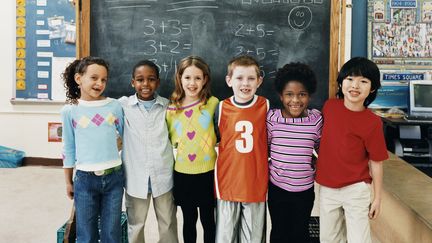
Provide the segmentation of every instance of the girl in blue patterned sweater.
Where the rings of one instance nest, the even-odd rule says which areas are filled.
[[[65,173],[67,196],[74,200],[76,211],[77,243],[90,242],[98,242],[99,237],[102,243],[109,242],[116,243],[121,242],[121,214],[124,180],[122,165],[117,146],[117,137],[122,136],[123,128],[123,113],[120,103],[113,99],[107,98],[102,95],[107,83],[108,73],[108,64],[102,59],[94,57],[86,57],[80,60],[76,60],[68,66],[63,74],[67,99],[70,104],[64,106],[61,112],[63,127],[63,166]],[[100,217],[100,234],[98,230],[98,217]],[[74,180],[72,180],[74,167],[76,171]]]

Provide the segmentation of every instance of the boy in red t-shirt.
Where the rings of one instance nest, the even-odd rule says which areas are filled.
[[[326,102],[323,108],[324,125],[318,159],[316,180],[320,187],[319,199],[320,203],[320,239],[321,243],[357,242],[366,243],[371,242],[369,219],[375,219],[380,212],[383,174],[382,161],[388,158],[381,119],[366,107],[376,98],[377,91],[380,87],[380,73],[376,64],[365,58],[357,57],[352,59],[343,65],[337,79],[339,89],[337,95],[339,99],[331,99]],[[372,204],[370,184],[373,179],[373,195]]]
[[[220,102],[218,111],[218,126],[220,133],[219,153],[215,170],[215,183],[217,199],[217,213],[216,242],[221,243],[239,242],[264,242],[265,238],[264,230],[266,205],[265,205],[268,182],[268,174],[266,116],[269,106],[268,99],[254,94],[262,82],[258,63],[250,56],[239,56],[230,61],[226,78],[227,86],[232,87],[234,95]]]

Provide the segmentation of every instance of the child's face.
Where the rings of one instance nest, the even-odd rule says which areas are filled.
[[[207,81],[207,79],[204,75],[203,71],[195,66],[188,66],[184,71],[181,77],[181,81],[182,87],[185,93],[185,99],[188,101],[194,101],[199,99],[200,92]]]
[[[86,70],[83,74],[75,73],[75,79],[76,83],[80,86],[80,90],[81,94],[80,99],[88,101],[100,100],[104,97],[101,96],[106,87],[107,79],[107,70],[104,66],[96,64],[92,64],[87,66]]]
[[[155,69],[149,66],[145,65],[143,65],[135,69],[134,73],[134,77],[131,82],[132,86],[134,87],[136,92],[139,99],[144,100],[150,100],[154,99],[154,94],[159,86],[160,82],[161,81],[157,78],[157,74]]]
[[[342,83],[342,92],[344,96],[344,103],[347,108],[355,110],[364,109],[364,105],[363,104],[365,100],[369,95],[372,91],[371,90],[371,82],[369,79],[362,76],[347,76]]]
[[[309,93],[308,92],[302,83],[295,81],[289,81],[285,86],[280,95],[280,97],[283,107],[282,113],[285,118],[296,118],[303,117],[307,116],[307,110],[310,99]]]
[[[234,96],[236,101],[240,103],[244,103],[251,100],[255,94],[257,89],[262,82],[262,78],[257,76],[256,70],[254,66],[236,66],[232,72],[232,76],[226,76],[227,85],[233,89]]]

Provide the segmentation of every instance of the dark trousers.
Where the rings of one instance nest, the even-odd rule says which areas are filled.
[[[198,209],[199,207],[200,220],[203,228],[204,236],[204,243],[215,243],[215,233],[216,229],[214,213],[214,205],[200,205],[198,208],[197,206],[181,205],[183,216],[183,220],[184,224],[183,227],[183,238],[185,243],[195,243],[197,236],[196,224],[198,216]]]
[[[315,196],[313,187],[303,192],[290,192],[273,185],[270,181],[269,185],[268,198],[268,204],[271,220],[272,230],[271,228],[270,241],[272,243],[306,243],[310,242],[308,226]]]

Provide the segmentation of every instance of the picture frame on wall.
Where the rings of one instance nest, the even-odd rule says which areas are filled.
[[[58,122],[49,122],[48,125],[48,142],[62,142],[62,123]]]

